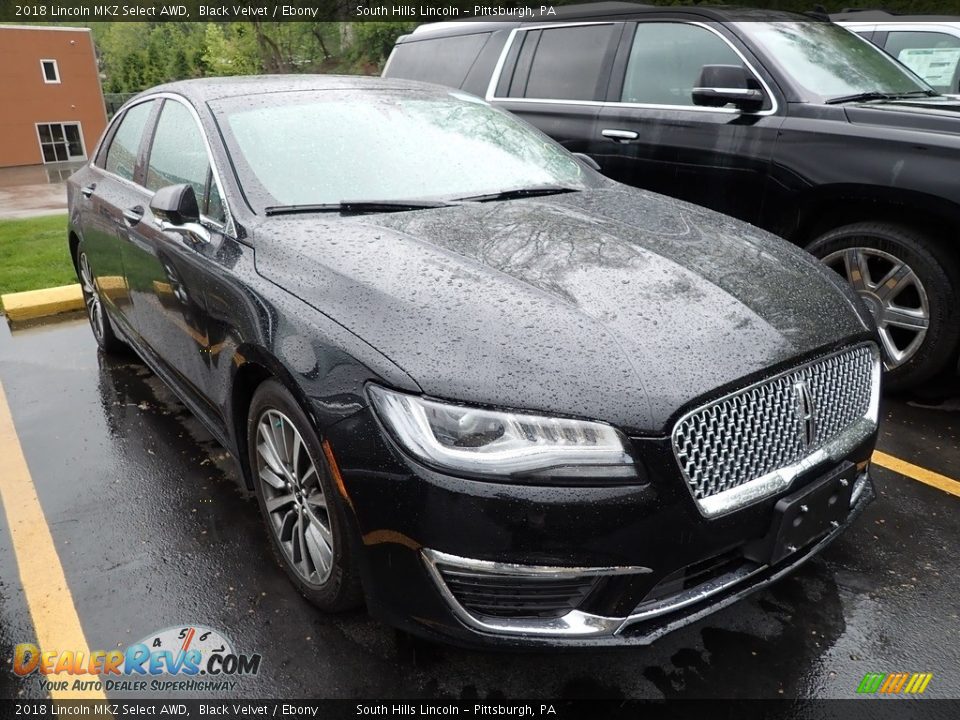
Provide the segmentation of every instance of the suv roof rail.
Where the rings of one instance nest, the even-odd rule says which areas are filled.
[[[881,8],[857,7],[849,7],[842,9],[833,15],[851,14],[860,13],[871,13],[887,15],[892,17],[901,13],[899,13]]]

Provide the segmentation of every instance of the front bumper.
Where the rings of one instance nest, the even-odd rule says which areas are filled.
[[[637,456],[644,459],[647,483],[628,487],[565,488],[510,485],[445,476],[416,464],[396,449],[367,409],[328,430],[342,479],[340,490],[349,510],[369,609],[373,615],[414,634],[463,645],[540,646],[643,645],[722,608],[786,575],[826,547],[859,515],[875,495],[866,468],[876,437],[867,438],[844,459],[858,468],[848,515],[836,528],[770,566],[746,559],[745,546],[768,533],[776,502],[783,492],[720,518],[703,518],[682,480],[666,439],[637,439]],[[795,491],[832,468],[819,466],[792,483]]]
[[[540,620],[491,618],[472,613],[459,602],[446,584],[440,567],[477,568],[477,561],[449,556],[426,549],[422,553],[435,583],[455,614],[465,625],[478,633],[519,637],[531,644],[551,644],[556,641],[577,645],[630,644],[647,645],[665,634],[721,609],[789,574],[821,551],[841,534],[876,495],[868,474],[864,473],[858,481],[857,496],[846,522],[833,530],[814,544],[798,551],[774,566],[745,561],[736,567],[710,580],[649,603],[642,603],[626,616],[601,616],[574,609],[558,617]],[[634,568],[563,568],[564,573],[581,577],[592,575],[623,574],[638,570]],[[505,573],[528,574],[546,569],[518,566],[507,569],[501,565],[500,570]]]

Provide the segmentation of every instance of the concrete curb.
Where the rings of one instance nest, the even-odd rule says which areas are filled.
[[[4,312],[11,321],[17,321],[33,319],[64,313],[85,308],[80,284],[1,295],[0,302]]]

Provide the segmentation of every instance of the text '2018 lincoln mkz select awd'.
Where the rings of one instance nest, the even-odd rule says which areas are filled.
[[[187,81],[159,87],[133,98],[113,119],[91,161],[69,179],[69,239],[96,339],[104,352],[128,343],[234,455],[257,496],[272,547],[291,580],[316,605],[331,612],[365,602],[373,614],[412,633],[468,644],[643,644],[782,577],[831,542],[874,497],[868,465],[877,432],[880,362],[871,315],[841,279],[802,251],[754,227],[708,210],[608,180],[532,127],[472,96],[412,82],[302,76]]]

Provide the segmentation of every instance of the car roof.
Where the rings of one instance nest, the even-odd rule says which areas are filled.
[[[197,104],[220,99],[275,93],[303,91],[352,90],[411,91],[416,90],[435,95],[445,95],[450,89],[411,80],[384,79],[379,77],[352,75],[288,74],[275,75],[240,76],[192,79],[168,83],[153,87],[139,94],[137,98],[162,92],[178,94]]]
[[[882,10],[865,9],[861,10],[850,9],[839,13],[830,13],[830,19],[837,22],[943,22],[960,23],[960,15],[924,15],[920,14],[902,15]]]
[[[557,7],[554,15],[521,21],[509,19],[492,20],[490,16],[478,16],[467,20],[430,23],[419,26],[410,33],[398,39],[399,44],[432,38],[480,33],[512,28],[601,18],[608,19],[626,19],[651,14],[666,16],[696,15],[700,18],[717,21],[754,20],[811,20],[811,17],[791,12],[722,5],[660,6],[621,2],[599,2]]]

